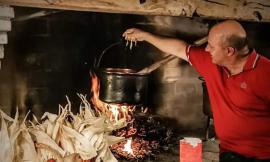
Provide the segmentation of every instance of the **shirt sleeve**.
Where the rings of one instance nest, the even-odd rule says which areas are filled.
[[[189,62],[198,72],[201,76],[205,77],[209,72],[209,71],[214,64],[212,63],[210,54],[203,49],[204,48],[196,47],[191,46],[193,45],[188,45],[186,49],[186,54]]]

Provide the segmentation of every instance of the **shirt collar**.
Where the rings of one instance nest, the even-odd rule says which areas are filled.
[[[254,69],[256,66],[260,56],[255,50],[254,48],[253,50],[249,56],[248,55],[247,62],[245,64],[242,72],[245,71]],[[222,68],[225,72],[228,78],[231,76],[231,75],[229,71],[226,67],[222,67]]]
[[[248,57],[247,61],[244,66],[243,71],[254,69],[256,66],[260,56],[255,50],[255,48]]]

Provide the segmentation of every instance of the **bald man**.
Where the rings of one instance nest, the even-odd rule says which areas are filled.
[[[127,40],[132,41],[145,41],[155,46],[162,51],[179,57],[189,62],[205,79],[210,99],[211,107],[213,114],[215,130],[220,142],[220,162],[251,162],[270,161],[270,61],[266,58],[260,55],[253,49],[249,49],[247,42],[246,33],[241,24],[236,21],[228,20],[214,26],[210,31],[208,37],[208,43],[205,49],[191,46],[184,41],[173,38],[169,38],[156,35],[150,33],[139,29],[133,28],[127,30],[123,33],[123,37]]]

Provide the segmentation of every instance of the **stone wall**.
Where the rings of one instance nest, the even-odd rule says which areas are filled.
[[[205,127],[205,117],[202,112],[202,92],[201,81],[198,79],[199,75],[190,65],[189,63],[180,59],[176,59],[163,66],[158,70],[153,73],[153,75],[156,79],[156,87],[158,87],[153,95],[153,106],[156,110],[157,114],[161,115],[166,117],[175,119],[175,122],[171,123],[176,125],[182,129],[197,129]],[[197,39],[201,38],[207,35],[209,24],[201,21],[200,19],[189,19],[178,17],[154,16],[148,18],[149,23],[154,24],[154,28],[153,32],[161,34],[167,36],[172,37],[176,37],[180,39],[183,39],[190,43]],[[152,55],[153,57],[155,55],[160,57],[165,55],[159,51],[155,51]]]

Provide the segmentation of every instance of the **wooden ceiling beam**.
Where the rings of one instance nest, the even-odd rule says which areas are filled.
[[[136,14],[143,15],[155,15],[178,16],[184,16],[189,17],[198,16],[206,18],[221,19],[234,19],[247,21],[251,21],[270,22],[270,0],[202,0],[0,0],[0,5],[22,6],[27,7],[49,8],[54,9],[74,10],[79,11],[91,11],[95,12],[118,13]]]

